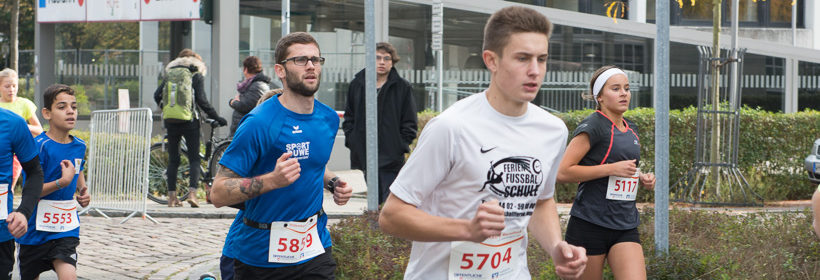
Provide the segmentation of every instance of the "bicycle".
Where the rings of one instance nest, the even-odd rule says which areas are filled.
[[[162,204],[167,204],[168,199],[167,194],[167,177],[168,155],[166,148],[167,142],[167,133],[163,138],[162,142],[152,144],[150,148],[149,177],[149,189],[147,197],[153,201]],[[206,188],[206,201],[207,199],[207,194],[213,182],[213,178],[218,170],[218,163],[227,148],[231,143],[231,139],[227,139],[215,138],[214,133],[215,129],[220,126],[216,120],[206,118],[204,122],[211,125],[210,134],[205,144],[205,148],[204,155],[201,151],[199,155],[205,166],[200,165],[200,183],[204,183]],[[188,185],[190,168],[187,153],[187,145],[183,136],[180,142],[180,163],[177,175],[177,195],[180,201],[186,200],[189,195],[189,190],[186,186]]]

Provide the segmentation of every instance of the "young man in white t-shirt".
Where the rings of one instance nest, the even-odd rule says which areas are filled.
[[[553,193],[557,170],[565,149],[568,131],[561,120],[530,103],[538,93],[545,74],[548,54],[548,39],[553,25],[543,15],[529,8],[508,7],[493,14],[485,27],[483,59],[492,76],[489,89],[459,101],[427,124],[413,153],[391,187],[391,191],[378,220],[383,232],[414,241],[404,279],[530,279],[526,256],[527,228],[554,260],[558,277],[578,278],[586,265],[586,255],[583,248],[570,245],[563,241]]]

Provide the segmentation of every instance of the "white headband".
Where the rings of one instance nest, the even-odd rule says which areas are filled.
[[[599,93],[605,84],[608,79],[615,75],[620,74],[627,76],[625,72],[618,68],[612,68],[605,71],[599,75],[595,81],[593,88],[593,99],[597,102],[597,97]]]

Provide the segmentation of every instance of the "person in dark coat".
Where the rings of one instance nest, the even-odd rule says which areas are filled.
[[[395,48],[390,43],[382,42],[377,44],[376,56],[377,66],[377,99],[379,166],[379,204],[383,203],[388,198],[389,188],[404,164],[405,154],[410,152],[409,146],[416,137],[417,129],[417,113],[411,84],[399,76],[394,66],[400,59]],[[361,170],[366,173],[365,106],[365,70],[361,70],[350,83],[347,98],[347,102],[342,126],[345,136],[345,146],[350,149],[350,160],[351,168]]]
[[[257,102],[262,95],[270,89],[269,84],[272,79],[262,73],[262,62],[258,57],[250,56],[243,61],[243,70],[244,80],[236,85],[238,93],[233,99],[229,100],[229,106],[234,109],[232,116],[232,123],[230,129],[230,135],[233,136],[242,118],[256,106]]]

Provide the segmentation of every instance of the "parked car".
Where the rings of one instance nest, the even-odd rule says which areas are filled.
[[[809,179],[812,183],[820,184],[820,138],[815,140],[815,141],[809,154],[806,158],[804,162],[805,168],[807,171]]]

